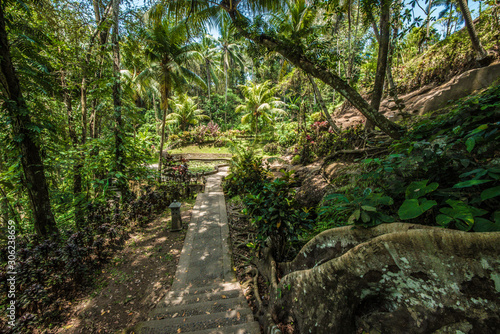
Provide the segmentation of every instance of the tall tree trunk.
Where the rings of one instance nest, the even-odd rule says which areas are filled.
[[[227,64],[227,52],[225,51],[223,62],[224,62],[224,66],[225,84],[225,104],[227,104],[227,100],[228,82],[228,76],[227,71],[228,73]]]
[[[69,136],[73,146],[78,153],[73,167],[73,190],[75,213],[75,223],[78,228],[83,228],[84,218],[83,209],[81,203],[82,184],[81,167],[82,169],[81,157],[79,152],[79,143],[75,129],[71,97],[70,92],[67,86],[64,70],[61,76],[61,80],[63,92],[63,100],[67,110],[68,128]]]
[[[352,29],[352,20],[351,15],[352,10],[351,8],[352,4],[352,0],[347,0],[348,2],[348,10],[347,14],[348,18],[348,63],[346,69],[346,75],[349,85],[351,82],[351,61],[352,45],[351,41]]]
[[[387,80],[389,84],[389,95],[394,98],[395,103],[399,111],[401,111],[404,109],[404,105],[401,102],[398,97],[397,90],[392,74],[392,65],[395,47],[395,41],[397,40],[398,32],[398,27],[396,26],[393,30],[393,35],[392,40],[389,45],[386,74]],[[376,37],[378,43],[380,35],[377,32]],[[375,23],[373,21],[373,28],[378,30]]]
[[[449,14],[447,22],[446,35],[446,39],[450,34],[451,22],[452,18],[453,8],[450,0],[450,5]]]
[[[466,0],[457,0],[465,22],[471,41],[473,48],[477,55],[478,59],[483,59],[487,57],[487,52],[483,47],[475,30],[473,21],[471,17],[470,11],[468,6]]]
[[[350,76],[349,84],[353,84],[354,61],[355,55],[355,51],[352,46],[350,46],[350,50],[349,65],[349,78]],[[360,11],[360,4],[358,0],[357,8],[354,37],[353,35],[354,44],[355,43],[357,43],[358,39],[358,30]]]
[[[389,46],[390,22],[390,4],[389,0],[383,0],[380,17],[380,27],[379,44],[377,64],[377,68],[372,96],[370,106],[378,113],[383,92],[383,89],[387,66],[387,62]],[[365,130],[368,131],[372,131],[375,125],[372,120],[367,119]]]
[[[228,82],[228,76],[227,52],[225,55],[224,63],[225,81],[225,96],[224,115],[224,122],[225,130],[227,130],[227,100]]]
[[[210,103],[211,95],[210,84],[211,80],[210,71],[210,64],[207,58],[206,62],[207,78],[208,97],[208,99]]]
[[[160,148],[159,153],[159,159],[158,168],[160,181],[161,181],[162,163],[163,150],[165,139],[165,126],[167,113],[168,109],[168,104],[169,92],[166,88],[162,93],[162,98],[164,102],[163,105],[164,109],[163,112],[161,128]]]
[[[320,105],[322,110],[323,114],[330,126],[336,134],[340,134],[340,130],[336,125],[333,120],[328,111],[326,105],[318,88],[313,78],[310,74],[306,74],[309,80],[310,81],[314,91],[314,94]]]
[[[207,79],[208,97],[208,103],[209,115],[210,119],[212,118],[211,107],[211,86],[210,88],[211,82],[210,69],[210,65],[208,60],[206,60],[207,74]]]
[[[58,231],[51,208],[48,187],[45,175],[44,166],[40,154],[40,150],[36,142],[35,133],[26,127],[32,124],[31,117],[21,91],[20,83],[11,60],[8,38],[6,30],[4,14],[4,1],[0,2],[0,67],[2,74],[1,83],[7,92],[8,101],[3,102],[6,108],[10,119],[15,142],[21,154],[21,161],[24,173],[27,190],[34,216],[34,225],[36,233],[43,237],[47,237],[53,233],[58,233]]]
[[[113,31],[112,35],[113,53],[113,71],[114,75],[113,94],[113,98],[115,125],[115,169],[117,173],[123,174],[125,167],[125,154],[123,144],[123,140],[124,132],[123,134],[122,111],[120,75],[120,61],[119,32],[119,12],[120,0],[113,0]],[[123,195],[127,189],[126,181],[121,175],[118,179],[118,185]]]
[[[308,58],[294,46],[290,46],[272,37],[265,34],[254,34],[247,30],[244,22],[239,19],[239,14],[234,7],[224,7],[230,16],[237,29],[244,37],[253,41],[257,44],[279,53],[289,60],[292,64],[315,77],[321,80],[336,90],[343,96],[350,101],[352,105],[384,132],[394,138],[400,138],[404,128],[390,121],[385,117],[379,113],[353,88],[349,84],[327,68],[315,63],[314,61]]]
[[[426,39],[427,43],[430,36],[430,26],[431,16],[430,18],[432,6],[433,0],[429,0],[428,6],[427,8],[427,12],[426,29]]]

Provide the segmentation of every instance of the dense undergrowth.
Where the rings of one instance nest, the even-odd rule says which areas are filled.
[[[319,215],[321,221],[333,220],[342,224],[351,223],[364,226],[373,226],[383,222],[402,221],[460,229],[466,231],[487,231],[500,230],[500,211],[498,211],[500,191],[500,161],[499,157],[500,123],[500,86],[496,85],[477,95],[461,100],[450,109],[437,116],[426,119],[414,125],[412,130],[402,139],[393,143],[390,148],[390,154],[381,158],[365,159],[359,163],[357,177],[346,182],[346,175],[339,175],[332,183],[336,192],[326,197]]]
[[[34,234],[24,233],[16,239],[16,256],[13,267],[8,261],[8,247],[1,247],[2,266],[8,270],[0,272],[0,288],[7,293],[10,287],[8,272],[15,272],[15,288],[17,325],[8,333],[27,333],[40,326],[47,328],[53,323],[57,323],[66,304],[87,286],[93,283],[94,273],[102,267],[124,243],[135,226],[143,226],[150,222],[158,214],[165,210],[174,199],[178,200],[185,192],[180,183],[171,182],[158,184],[144,185],[135,193],[131,191],[120,199],[120,194],[114,191],[108,191],[106,196],[87,204],[84,227],[76,230],[71,226],[60,229],[60,233],[44,239]],[[8,293],[0,295],[3,314],[7,314]],[[6,329],[3,322],[1,329]]]
[[[454,76],[467,70],[480,66],[476,60],[467,30],[465,27],[459,31],[436,43],[423,53],[418,55],[415,45],[404,52],[413,52],[415,56],[409,61],[405,63],[400,63],[394,70],[394,75],[400,93],[407,93],[418,89],[430,83],[442,84]],[[496,52],[496,57],[498,57],[499,45],[499,27],[500,23],[494,9],[490,9],[482,15],[480,19],[476,20],[475,27],[476,31],[486,50],[491,50]]]
[[[225,182],[225,189],[229,197],[239,196],[245,208],[243,212],[248,215],[257,230],[256,242],[247,246],[258,248],[264,245],[271,246],[274,258],[278,261],[286,260],[293,256],[298,247],[321,231],[338,226],[351,225],[370,227],[386,222],[402,221],[477,232],[500,231],[500,148],[500,85],[496,85],[478,94],[461,100],[449,109],[441,111],[416,123],[404,138],[391,144],[386,155],[358,161],[337,172],[335,177],[330,181],[332,188],[316,209],[300,207],[294,198],[296,190],[293,174],[285,172],[282,178],[273,178],[269,168],[262,163],[262,159],[253,155],[252,150],[242,151],[235,157],[231,173]],[[343,134],[336,142],[344,143],[340,148],[355,148],[359,137],[351,131]],[[309,140],[296,147],[296,151],[300,152],[315,140]]]

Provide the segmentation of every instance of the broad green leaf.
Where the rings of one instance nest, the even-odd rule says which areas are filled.
[[[455,220],[461,220],[465,222],[469,225],[472,226],[474,222],[474,216],[471,209],[473,209],[464,203],[460,201],[452,200],[447,200],[446,203],[452,207],[445,207],[440,209],[440,212],[447,215],[451,217]]]
[[[399,209],[398,212],[400,219],[405,220],[412,219],[417,217],[437,204],[435,201],[425,200],[420,203],[418,199],[406,199],[403,203]]]
[[[364,223],[368,223],[371,219],[371,217],[365,212],[367,211],[361,211],[361,218]]]
[[[489,182],[491,182],[491,180],[467,180],[469,181],[460,182],[454,185],[453,188],[463,188],[470,187],[482,184]]]
[[[476,232],[483,232],[500,231],[500,224],[495,224],[495,223],[483,218],[477,218],[475,219],[475,223],[472,229]]]
[[[439,185],[435,182],[428,185],[427,184],[428,180],[424,180],[420,181],[413,182],[406,188],[406,194],[405,194],[407,199],[416,199],[425,195],[426,194],[431,192],[437,189]]]
[[[381,220],[386,223],[391,223],[395,221],[395,218],[391,216],[384,214],[380,213],[379,216],[380,220]]]
[[[499,180],[500,178],[500,174],[496,173],[489,172],[488,175],[490,177],[495,180]]]
[[[464,178],[473,174],[475,174],[479,172],[484,171],[484,169],[482,168],[477,168],[479,169],[475,169],[471,171],[464,173],[459,176],[460,178]]]
[[[456,223],[455,223],[458,229],[464,231],[470,231],[472,229],[473,225],[474,224],[468,224],[470,223],[461,220],[457,220]]]
[[[468,138],[465,144],[466,144],[467,151],[470,153],[473,149],[475,146],[475,139],[471,137],[469,138]]]
[[[360,207],[362,208],[362,209],[366,211],[376,212],[377,211],[375,207],[365,205]]]
[[[469,133],[469,135],[473,135],[478,133],[488,128],[488,124],[483,124],[481,125]]]
[[[424,212],[428,210],[434,206],[437,205],[437,202],[433,200],[428,200],[424,198],[423,200],[422,198],[420,205],[423,211],[421,212]]]
[[[500,224],[500,210],[498,210],[493,213],[493,218],[496,224]]]
[[[500,195],[500,186],[498,186],[496,187],[488,188],[481,193],[481,198],[483,201],[489,199],[493,198]]]
[[[453,221],[453,218],[447,215],[443,214],[439,214],[436,218],[437,225],[438,224],[442,226],[448,226],[451,221]]]

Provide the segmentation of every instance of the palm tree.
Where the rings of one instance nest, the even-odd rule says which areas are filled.
[[[308,35],[314,31],[314,21],[316,17],[316,11],[308,4],[306,0],[286,0],[287,10],[283,12],[275,14],[273,17],[273,23],[279,28],[280,34],[284,36],[285,38],[298,41],[300,37]],[[306,74],[313,88],[314,94],[319,103],[324,116],[332,128],[336,133],[340,133],[340,129],[335,124],[329,113],[320,91],[311,74]],[[289,63],[284,59],[280,73],[284,73],[284,69]]]
[[[137,80],[152,81],[156,81],[160,89],[161,105],[163,112],[161,130],[160,146],[158,170],[161,174],[161,159],[164,145],[165,135],[165,126],[168,107],[168,101],[173,90],[180,92],[183,88],[187,86],[188,80],[192,81],[205,88],[205,83],[199,76],[192,71],[188,69],[188,65],[194,65],[196,61],[200,61],[202,57],[199,51],[199,43],[188,43],[188,34],[184,21],[176,24],[166,19],[159,21],[152,27],[145,31],[146,52],[146,56],[150,62],[151,66],[139,74]]]
[[[262,121],[267,124],[273,124],[273,119],[279,114],[285,114],[285,111],[279,108],[280,105],[284,105],[284,102],[278,100],[274,95],[275,90],[270,88],[270,81],[267,81],[261,84],[255,84],[250,82],[245,86],[241,85],[239,86],[245,98],[245,104],[240,105],[236,108],[236,112],[243,112],[247,113],[241,119],[242,124],[249,124],[255,130],[255,134],[257,137],[259,130],[259,122]]]
[[[215,72],[221,72],[220,68],[216,65],[214,60],[218,55],[220,50],[217,44],[217,40],[213,37],[209,35],[205,35],[201,41],[201,47],[202,49],[201,54],[203,58],[203,62],[205,66],[206,74],[206,81],[208,93],[208,100],[210,106],[211,94],[211,83],[213,79],[214,85],[218,85],[218,78]],[[211,111],[209,106],[209,111],[211,116]]]
[[[241,54],[240,53],[241,49],[241,45],[234,42],[232,37],[235,32],[231,25],[230,19],[225,16],[224,17],[221,22],[220,31],[219,31],[221,36],[219,40],[221,52],[221,61],[223,65],[225,80],[225,103],[227,104],[228,77],[228,71],[230,64],[234,63],[241,68],[245,67],[244,66],[244,62]]]
[[[178,124],[181,131],[187,130],[189,126],[193,126],[198,124],[202,120],[207,120],[211,119],[207,116],[202,114],[203,110],[196,108],[198,107],[194,100],[186,94],[183,94],[171,100],[175,103],[172,106],[173,112],[166,116],[166,123],[171,124]]]
[[[192,18],[191,22],[198,26],[209,23],[213,25],[221,23],[221,13],[227,13],[240,36],[252,41],[258,45],[265,47],[269,51],[276,51],[285,57],[289,62],[335,89],[366,117],[375,124],[384,132],[393,138],[400,138],[405,128],[389,120],[368,103],[353,86],[346,82],[330,68],[320,64],[317,59],[307,56],[301,48],[292,47],[291,42],[264,32],[258,21],[249,18],[244,15],[250,13],[257,15],[268,14],[283,10],[285,0],[255,0],[225,1],[217,2],[206,0],[193,1],[189,0],[172,0],[167,2],[162,2],[162,7],[173,13],[178,13]]]
[[[479,38],[475,30],[473,20],[472,20],[470,11],[467,4],[467,0],[457,0],[460,10],[462,13],[471,41],[473,48],[477,55],[478,59],[482,59],[486,58],[488,54],[483,47]]]
[[[445,7],[440,11],[438,15],[438,19],[442,19],[446,15],[448,15],[446,22],[446,30],[445,39],[451,34],[451,23],[453,18],[453,14],[456,13],[457,15],[457,23],[461,25],[464,21],[463,16],[460,11],[457,10],[457,5],[455,1],[449,0],[434,0],[433,6],[438,7]]]

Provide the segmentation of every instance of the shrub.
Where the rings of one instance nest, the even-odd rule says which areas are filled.
[[[299,236],[306,230],[312,229],[312,221],[309,213],[297,206],[294,199],[295,193],[294,187],[295,183],[291,172],[282,171],[285,175],[272,181],[265,181],[260,188],[253,188],[253,191],[242,200],[246,208],[242,211],[251,217],[251,222],[256,226],[257,230],[256,247],[261,247],[269,237],[272,254],[276,260],[280,262],[285,260],[293,244],[299,240]]]
[[[295,165],[300,164],[300,163],[302,159],[300,155],[294,155],[291,161],[292,165]]]
[[[263,148],[263,152],[273,155],[277,154],[279,152],[280,148],[279,144],[274,142],[273,142],[266,144]]]
[[[241,195],[252,192],[253,190],[261,187],[263,182],[268,179],[268,172],[263,168],[262,158],[254,156],[254,152],[253,149],[241,150],[233,157],[231,171],[229,175],[225,178],[224,187],[230,197]]]

